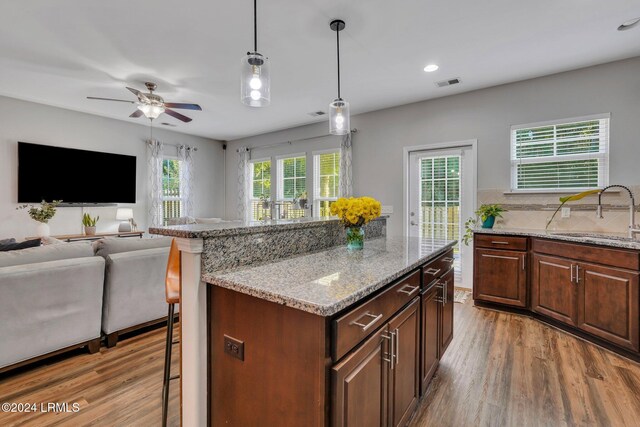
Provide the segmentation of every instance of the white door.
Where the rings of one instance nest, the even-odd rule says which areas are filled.
[[[465,145],[455,148],[424,150],[409,152],[408,185],[409,194],[408,235],[438,239],[459,240],[454,249],[455,286],[472,289],[473,265],[473,248],[463,244],[460,240],[464,232],[464,222],[473,215],[475,208],[476,183],[474,145]]]

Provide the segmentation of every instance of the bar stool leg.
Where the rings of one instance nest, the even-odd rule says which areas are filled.
[[[173,337],[174,315],[175,304],[169,304],[168,309],[167,334],[166,342],[164,370],[162,405],[163,403],[162,414],[163,418],[161,426],[166,427],[167,423],[168,409],[169,386],[170,378],[171,356],[172,345]]]

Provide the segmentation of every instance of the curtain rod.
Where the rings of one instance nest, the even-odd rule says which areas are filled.
[[[159,141],[160,142],[161,142],[163,146],[172,146],[178,148],[185,147],[190,148],[194,151],[198,151],[198,149],[199,148],[190,146],[187,144],[176,144],[166,143]],[[151,140],[146,140],[145,142],[147,145],[151,143]],[[154,140],[157,141],[159,140]]]
[[[261,146],[247,147],[246,149],[249,151],[256,149],[264,149],[271,148],[282,145],[290,145],[294,143],[300,142],[331,136],[331,134],[324,134],[322,135],[315,136],[304,138],[298,139],[285,141],[277,143]],[[349,131],[353,134],[359,132],[355,127]],[[239,152],[239,149],[236,149],[236,152]]]

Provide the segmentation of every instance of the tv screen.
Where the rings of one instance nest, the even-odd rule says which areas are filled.
[[[18,203],[36,203],[41,201],[61,200],[65,203],[136,203],[136,157],[132,156],[74,149],[19,142],[18,147]]]

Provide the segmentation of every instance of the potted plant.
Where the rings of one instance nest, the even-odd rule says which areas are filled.
[[[260,201],[262,204],[262,208],[265,209],[269,209],[270,205],[270,198],[268,194],[262,193],[260,197]]]
[[[347,233],[347,248],[350,250],[363,250],[364,232],[362,226],[381,215],[381,203],[375,199],[370,197],[365,197],[355,198],[351,197],[349,198],[340,198],[330,206],[330,210],[331,214],[339,217],[341,223],[345,226]]]
[[[90,236],[92,236],[96,234],[96,225],[100,217],[99,216],[95,217],[91,217],[88,213],[83,214],[82,222],[84,229],[85,235]]]
[[[56,207],[63,201],[59,200],[55,200],[49,203],[44,200],[43,199],[39,207],[28,204],[23,205],[16,208],[18,210],[29,208],[28,213],[31,218],[38,223],[37,231],[38,237],[50,237],[50,228],[48,224],[48,221],[53,218],[56,212]]]
[[[465,233],[462,238],[464,244],[467,246],[472,239],[474,230],[478,223],[478,218],[480,219],[481,227],[487,229],[493,228],[496,217],[502,217],[502,213],[507,211],[498,204],[482,204],[475,212],[476,218],[469,218],[465,223]]]
[[[302,191],[298,196],[297,198],[298,200],[298,204],[301,210],[302,209],[306,209],[307,207],[308,200],[306,191]]]

